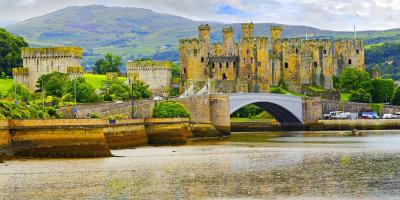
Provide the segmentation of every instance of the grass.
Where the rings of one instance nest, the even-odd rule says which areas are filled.
[[[340,101],[344,102],[348,102],[350,97],[350,94],[345,93],[341,93],[340,96]]]
[[[0,79],[0,93],[4,95],[6,94],[9,89],[13,86],[13,79]]]
[[[96,90],[101,88],[101,87],[104,83],[106,80],[106,75],[102,74],[84,74],[83,76],[88,83],[93,86]],[[119,80],[125,81],[128,78],[124,77],[118,77]]]

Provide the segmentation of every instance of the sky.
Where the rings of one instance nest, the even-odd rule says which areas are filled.
[[[158,12],[172,14],[199,21],[216,21],[225,23],[242,22],[253,22],[258,23],[265,22],[295,25],[307,25],[322,29],[335,30],[352,31],[355,24],[357,30],[383,30],[387,29],[400,28],[400,0],[0,0],[0,26],[3,26],[36,16],[40,16],[69,6],[97,5],[146,8]]]

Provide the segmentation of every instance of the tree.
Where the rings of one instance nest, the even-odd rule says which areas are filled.
[[[18,84],[14,85],[8,90],[7,95],[10,99],[15,99],[15,96],[18,101],[28,102],[33,99],[32,98],[33,95],[32,94],[24,85],[17,83]]]
[[[174,118],[179,117],[186,118],[190,117],[190,115],[186,108],[181,104],[175,101],[165,101],[158,103],[154,106],[153,113],[153,117],[156,118]]]
[[[107,101],[126,100],[131,98],[131,90],[129,86],[122,81],[116,79],[112,81],[106,81],[103,85],[101,89],[102,93],[104,96],[104,100]]]
[[[65,87],[65,83],[67,83],[70,77],[66,74],[58,72],[52,72],[54,73],[47,74],[40,77],[36,83],[36,87],[38,88],[38,91],[42,91],[42,85],[43,85],[46,95],[47,96],[63,97],[63,88]]]
[[[340,77],[340,87],[342,92],[349,93],[352,91],[358,90],[358,89],[362,88],[368,92],[371,86],[370,83],[368,83],[370,79],[369,76],[368,72],[363,71],[348,67],[344,69]]]
[[[123,64],[122,62],[122,58],[119,56],[114,56],[110,53],[109,53],[105,55],[105,57],[100,59],[96,61],[94,66],[93,69],[94,72],[100,74],[104,74],[108,72],[120,72],[120,68]]]
[[[391,104],[400,106],[400,87],[398,87],[395,91],[391,100]]]
[[[391,79],[382,79],[379,78],[371,80],[372,90],[371,88],[372,102],[377,103],[383,103],[390,102],[391,99],[393,95],[395,89],[395,85],[393,80]]]
[[[148,85],[143,82],[139,80],[134,80],[133,86],[133,90],[134,96],[136,99],[146,99],[151,97],[152,95],[152,93],[149,88],[149,85]]]
[[[19,67],[22,66],[21,52],[21,48],[24,47],[28,47],[28,45],[24,40],[22,37],[18,37],[13,35],[9,33],[4,29],[0,28],[0,74],[4,73],[3,72],[7,75],[11,75],[11,69],[15,67]]]
[[[256,116],[260,114],[264,111],[263,109],[255,105],[251,104],[246,106],[245,106],[241,108],[232,114],[233,117],[244,118],[250,118]]]
[[[372,95],[368,92],[362,88],[355,90],[350,91],[350,98],[349,100],[353,102],[367,103],[371,103],[372,101]]]
[[[86,82],[84,78],[79,78],[75,80],[76,90],[76,96],[77,102],[82,103],[97,102],[101,100],[97,94],[95,93],[95,89],[90,84]],[[64,95],[70,94],[74,95],[74,81],[72,80],[67,83],[64,89]]]

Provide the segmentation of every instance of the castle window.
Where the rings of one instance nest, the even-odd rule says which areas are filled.
[[[259,68],[262,64],[261,62],[258,62],[258,63]]]
[[[227,80],[227,77],[225,73],[223,73],[222,78],[222,80]]]
[[[226,68],[229,68],[229,63],[227,61],[226,66]]]
[[[352,60],[350,58],[348,61],[349,66],[350,65],[352,64]]]
[[[219,67],[221,70],[222,66],[222,63],[219,63]]]
[[[314,62],[314,66],[315,68],[318,67],[318,63],[316,62]]]
[[[194,56],[197,56],[197,49],[194,49],[193,52]]]
[[[236,61],[233,62],[233,67],[236,67],[237,65]]]
[[[297,47],[295,51],[296,53],[297,54],[298,54],[298,50]]]
[[[327,54],[327,50],[325,48],[323,51],[324,56],[325,55]]]
[[[216,68],[215,67],[215,63],[212,63],[212,69]]]
[[[247,54],[250,54],[250,50],[248,48],[247,50]]]
[[[285,63],[285,68],[288,68],[288,63]]]
[[[254,59],[252,58],[251,58],[251,62],[252,64]]]
[[[359,48],[358,50],[357,48],[356,53],[359,54],[360,52]]]
[[[187,74],[187,70],[188,69],[184,68],[184,74]]]
[[[202,57],[201,60],[201,62],[204,62],[204,57]]]

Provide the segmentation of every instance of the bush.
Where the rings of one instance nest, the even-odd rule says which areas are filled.
[[[353,90],[350,92],[350,96],[349,100],[352,102],[369,103],[373,102],[372,101],[372,95],[368,92],[363,89],[359,89],[354,91]]]
[[[286,90],[279,86],[280,87],[271,87],[270,92],[270,93],[281,94],[286,94]]]
[[[178,118],[176,117],[188,118],[191,116],[190,115],[186,108],[181,104],[175,101],[164,101],[159,103],[158,103],[154,106],[153,115],[154,118]]]
[[[24,85],[17,83],[16,86],[16,88],[13,87],[15,87],[14,85],[8,90],[7,94],[8,98],[12,99],[13,101],[15,97],[19,102],[21,101],[25,102],[29,102],[32,98],[33,95],[32,94]],[[16,90],[16,95],[15,94],[15,88]]]
[[[400,87],[398,87],[395,92],[391,100],[391,104],[395,105],[399,105],[400,107]]]
[[[379,78],[371,80],[372,88],[371,92],[372,98],[372,102],[377,103],[385,103],[390,101],[393,95],[395,89],[395,85],[393,80],[391,79],[382,79]]]
[[[100,118],[98,114],[94,112],[90,115],[91,118],[96,119]]]

